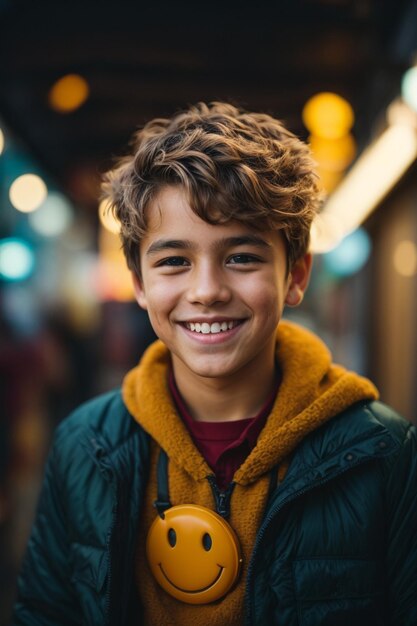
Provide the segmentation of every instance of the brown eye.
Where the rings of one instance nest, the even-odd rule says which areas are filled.
[[[206,551],[208,551],[211,549],[212,545],[212,541],[211,536],[207,533],[206,532],[203,536],[202,540],[203,546]]]
[[[174,547],[176,544],[176,533],[174,529],[170,528],[168,531],[168,541],[171,547]]]

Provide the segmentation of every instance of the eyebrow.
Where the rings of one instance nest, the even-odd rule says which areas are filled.
[[[249,235],[243,235],[224,238],[214,243],[214,248],[218,249],[249,245],[261,248],[270,248],[271,244],[267,241],[258,235],[251,234]],[[195,243],[189,240],[160,239],[153,242],[146,251],[146,255],[151,255],[169,249],[192,249],[196,248]]]
[[[164,239],[160,239],[153,242],[146,251],[146,255],[150,255],[164,250],[171,249],[189,249],[193,247],[192,241],[187,240],[178,240]]]

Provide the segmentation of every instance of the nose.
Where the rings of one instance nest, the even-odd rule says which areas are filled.
[[[231,297],[231,288],[222,269],[211,263],[207,262],[194,267],[189,276],[190,281],[187,296],[190,303],[197,303],[206,306],[212,305],[216,303],[225,303],[229,301]]]

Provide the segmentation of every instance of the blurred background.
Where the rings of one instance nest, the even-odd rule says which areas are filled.
[[[33,517],[45,458],[55,425],[80,402],[119,385],[125,372],[135,363],[154,336],[145,316],[133,301],[130,282],[121,253],[115,224],[108,220],[99,200],[101,174],[126,152],[132,131],[154,116],[166,116],[196,101],[226,100],[249,109],[271,113],[312,146],[325,196],[324,210],[313,227],[312,246],[317,255],[310,290],[301,308],[291,311],[291,318],[315,330],[330,345],[336,360],[374,379],[384,399],[410,420],[417,420],[417,387],[414,383],[417,348],[416,316],[417,256],[417,0],[284,0],[272,2],[140,2],[57,2],[17,0],[0,0],[0,585],[0,625],[6,624],[15,592],[15,579]]]

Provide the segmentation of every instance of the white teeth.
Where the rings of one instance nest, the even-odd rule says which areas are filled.
[[[196,323],[188,322],[186,325],[188,329],[194,332],[205,334],[217,334],[229,330],[233,328],[237,325],[237,321],[231,321],[227,322],[225,321],[221,323],[217,322],[210,324],[206,322],[200,323]]]

